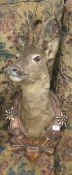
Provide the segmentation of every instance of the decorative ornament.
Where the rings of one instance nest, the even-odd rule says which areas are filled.
[[[8,119],[14,121],[14,118],[16,114],[16,112],[13,106],[12,105],[11,109],[7,109],[9,110],[6,109],[6,120]]]
[[[52,130],[56,131],[60,131],[62,129],[60,128],[64,126],[65,128],[67,125],[68,117],[64,114],[61,112],[62,113],[58,116],[56,118],[54,125],[52,126]]]

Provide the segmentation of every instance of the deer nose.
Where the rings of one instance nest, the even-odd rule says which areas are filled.
[[[22,73],[20,69],[21,68],[19,68],[15,66],[10,66],[6,68],[5,67],[4,71],[7,75],[16,76],[17,76],[20,75],[18,76],[22,75]]]
[[[11,70],[12,71],[14,75],[21,75],[22,74],[20,69],[17,67],[12,67]]]

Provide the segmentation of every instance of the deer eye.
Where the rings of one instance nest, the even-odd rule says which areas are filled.
[[[39,62],[41,57],[39,56],[41,55],[34,55],[32,59],[34,60],[32,61]]]

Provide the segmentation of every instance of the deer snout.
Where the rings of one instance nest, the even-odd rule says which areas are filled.
[[[15,66],[10,66],[6,68],[5,68],[4,72],[5,72],[10,80],[18,82],[24,79],[24,74],[19,67]]]

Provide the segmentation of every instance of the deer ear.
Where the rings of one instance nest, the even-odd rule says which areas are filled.
[[[47,40],[43,40],[42,43],[42,47],[43,51],[46,51],[48,48],[48,41]]]
[[[36,44],[38,48],[39,48],[43,51],[45,55],[45,59],[47,63],[48,67],[48,69],[50,73],[51,74],[53,67],[53,62],[54,64],[56,54],[58,50],[59,45],[59,41],[60,35],[59,36],[60,32],[60,27],[57,20],[54,18],[52,17],[50,18],[46,21],[42,23],[40,28],[39,37]]]

